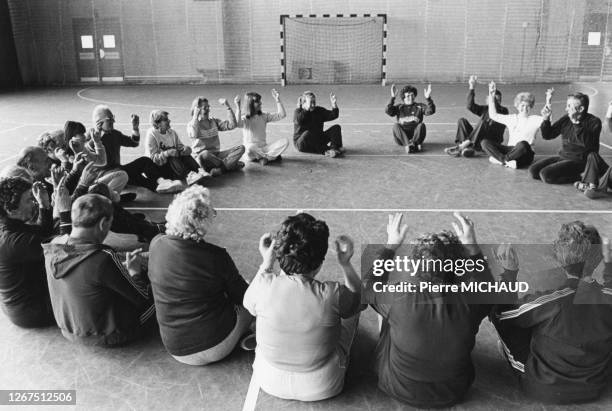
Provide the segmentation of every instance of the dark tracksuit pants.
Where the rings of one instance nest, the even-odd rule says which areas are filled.
[[[467,140],[471,141],[473,145],[476,150],[482,150],[481,144],[483,140],[488,139],[490,137],[487,132],[487,128],[484,127],[483,121],[479,121],[475,128],[473,127],[469,121],[465,118],[459,118],[457,126],[457,135],[456,133],[455,143],[459,144]]]
[[[171,157],[163,166],[159,166],[160,174],[163,178],[174,180],[184,180],[190,172],[197,172],[200,168],[198,162],[190,155],[185,156]]]
[[[337,149],[343,146],[342,142],[341,127],[337,124],[332,126],[321,134],[310,131],[305,131],[296,138],[294,138],[294,144],[297,150],[301,152],[321,154],[330,149]]]
[[[598,153],[592,152],[587,155],[587,159],[582,180],[585,183],[593,184],[597,186],[601,189],[607,189],[610,183],[610,168],[603,158]]]
[[[158,186],[157,182],[158,178],[162,177],[160,167],[158,166],[148,157],[143,156],[127,164],[121,166],[121,169],[127,173],[129,178],[128,184],[144,187],[154,192]]]
[[[585,162],[565,159],[559,156],[555,156],[539,160],[532,165],[529,169],[531,176],[535,179],[539,179],[548,184],[568,184],[580,180],[580,176],[585,167]]]
[[[393,134],[394,139],[397,144],[401,146],[418,145],[422,144],[425,139],[426,135],[426,128],[425,123],[421,122],[422,123],[415,123],[403,124],[395,123],[392,128]]]
[[[527,166],[533,161],[535,155],[529,143],[525,141],[521,141],[515,146],[508,146],[489,140],[483,140],[481,143],[482,149],[490,156],[503,163],[515,160],[519,169]]]

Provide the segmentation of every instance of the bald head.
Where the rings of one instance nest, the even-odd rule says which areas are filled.
[[[21,150],[18,156],[17,165],[26,168],[32,175],[35,180],[42,180],[50,175],[51,161],[44,150],[40,147],[34,146],[28,146]]]

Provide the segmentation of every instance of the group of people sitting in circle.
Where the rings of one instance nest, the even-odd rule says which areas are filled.
[[[242,157],[265,164],[279,160],[289,141],[283,139],[267,144],[265,123],[282,119],[286,114],[277,92],[272,91],[278,107],[275,114],[261,113],[261,95],[248,92],[246,114],[240,114],[240,99],[235,99],[238,117],[226,101],[228,119],[210,118],[208,101],[202,97],[195,98],[187,131],[193,146],[185,146],[171,127],[168,112],[153,110],[147,137],[147,155],[121,166],[120,147],[139,145],[139,118],[132,116],[133,135],[127,136],[114,129],[114,116],[106,105],[93,110],[93,129],[87,131],[81,123],[68,121],[63,131],[64,144],[52,135],[43,136],[38,147],[23,148],[16,163],[0,172],[0,296],[4,313],[16,326],[28,328],[57,326],[68,340],[87,345],[120,346],[158,332],[168,353],[179,362],[199,366],[223,360],[238,346],[255,350],[254,377],[263,391],[286,400],[316,401],[336,396],[342,391],[361,312],[371,306],[379,316],[380,333],[375,355],[379,389],[396,399],[418,407],[452,406],[464,398],[476,376],[471,357],[480,323],[487,316],[498,331],[504,359],[508,361],[526,394],[546,402],[567,403],[595,400],[606,387],[612,347],[612,246],[594,228],[579,221],[563,224],[553,244],[554,254],[568,279],[555,290],[521,297],[512,293],[504,304],[475,303],[465,295],[426,291],[379,301],[372,294],[374,278],[371,270],[362,279],[351,264],[355,245],[348,235],[339,235],[332,243],[344,281],[318,281],[328,250],[330,231],[326,223],[304,212],[285,218],[277,232],[263,234],[258,245],[263,263],[249,284],[241,274],[227,250],[206,240],[217,215],[209,190],[200,184],[207,178],[242,168]],[[470,132],[467,122],[461,121],[457,151],[482,148],[499,156],[499,163],[512,167],[527,163],[536,121],[527,116],[534,99],[519,93],[516,115],[503,114],[500,95],[492,83],[489,110],[480,109],[481,123]],[[563,156],[537,162],[541,179],[559,181],[580,161],[595,161],[598,119],[587,113],[588,97],[578,93],[568,97],[567,116],[550,125],[550,107],[538,125],[546,139],[563,134]],[[339,125],[323,131],[323,122],[339,117],[336,99],[331,94],[332,110],[320,108],[311,92],[299,98],[295,116],[294,145],[300,150],[336,157],[344,152]],[[452,231],[413,235],[411,258],[483,259],[472,220],[456,213]],[[416,89],[402,89],[404,104],[387,106],[387,112],[399,118],[393,130],[396,141],[407,146],[409,152],[419,152],[426,132],[421,117],[435,111],[428,86],[425,105],[415,105]],[[168,207],[164,223],[149,222],[143,214],[131,213],[120,204],[128,199],[122,190],[129,182],[161,193],[178,192]],[[386,245],[380,249],[379,258],[391,260],[410,232],[401,214],[389,215]],[[433,270],[418,272],[416,279],[450,285],[466,281],[495,281],[488,266],[483,272],[459,276]],[[135,234],[149,245],[148,252],[137,249],[121,255],[104,242],[110,232]],[[516,283],[519,266],[516,250],[504,244],[494,254],[504,270],[498,282]],[[221,150],[218,132],[243,127],[244,145]],[[485,132],[503,131],[497,120],[511,128],[513,147],[492,141]],[[604,284],[594,281],[591,274],[602,258],[604,262]],[[375,281],[391,282],[388,271]],[[475,78],[470,79],[472,104]]]

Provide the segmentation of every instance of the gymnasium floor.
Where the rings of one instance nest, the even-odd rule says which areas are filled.
[[[265,167],[249,163],[243,172],[227,175],[208,182],[219,215],[209,241],[227,248],[245,278],[252,279],[260,262],[256,243],[263,232],[274,230],[283,218],[303,209],[328,222],[332,238],[340,234],[349,234],[359,245],[384,242],[387,213],[403,210],[412,235],[451,227],[452,211],[461,210],[475,221],[478,240],[483,243],[548,244],[553,239],[561,223],[578,219],[597,226],[603,235],[612,235],[612,199],[593,201],[577,193],[572,186],[550,186],[532,180],[526,170],[512,170],[490,164],[485,156],[473,159],[449,158],[442,150],[454,141],[456,120],[463,115],[473,122],[477,119],[465,109],[466,84],[434,85],[432,94],[438,113],[426,119],[428,134],[424,153],[408,155],[393,142],[390,130],[393,119],[384,114],[390,90],[379,86],[335,86],[347,157],[338,159],[298,153],[291,146],[280,164]],[[56,329],[24,330],[15,327],[0,313],[0,386],[4,389],[77,389],[78,409],[179,409],[240,410],[249,384],[253,354],[237,351],[220,363],[205,367],[191,367],[177,363],[166,353],[158,337],[123,348],[110,350],[80,347],[67,342]],[[262,93],[265,111],[275,111],[269,85],[195,86],[182,85],[36,89],[0,95],[0,167],[14,163],[17,152],[22,146],[34,144],[41,131],[61,128],[66,119],[79,120],[89,127],[93,105],[107,102],[117,118],[116,128],[128,133],[130,112],[140,115],[142,136],[148,127],[149,112],[155,108],[166,109],[183,142],[188,142],[185,129],[193,96],[204,95],[211,101],[212,115],[225,119],[226,111],[215,100],[252,90]],[[283,401],[260,392],[257,402],[257,410],[295,409],[300,410],[381,410],[410,409],[377,390],[371,364],[377,326],[373,310],[363,311],[344,393],[334,399],[310,404]],[[495,332],[488,322],[483,320],[473,355],[477,376],[467,399],[456,409],[558,409],[525,399],[520,393],[511,374],[497,352]],[[600,83],[555,85],[553,116],[558,119],[564,112],[565,96],[571,91],[582,91],[591,95],[591,112],[603,119],[612,91],[612,86]],[[292,86],[279,89],[289,117],[268,127],[268,140],[292,136],[292,114],[297,97],[306,87]],[[155,220],[161,220],[172,195],[159,196],[138,189],[139,197],[129,208],[145,212]],[[511,107],[514,94],[527,89],[536,95],[535,114],[539,114],[548,84],[500,85],[506,106]],[[320,278],[340,279],[340,271],[330,250]],[[538,156],[555,154],[560,144],[559,139],[548,142],[538,139],[535,149]],[[580,409],[612,409],[612,392],[610,388],[596,404],[580,405]],[[612,137],[604,126],[601,153],[612,162]],[[240,129],[220,134],[223,148],[241,141]],[[317,95],[319,104],[329,108],[329,86],[310,87]],[[143,145],[135,149],[122,149],[123,163],[144,153]],[[477,103],[485,104],[486,84],[477,85]],[[353,260],[357,268],[361,264],[359,250]],[[418,83],[420,101],[424,85]]]

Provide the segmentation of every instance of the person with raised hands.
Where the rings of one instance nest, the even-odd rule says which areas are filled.
[[[250,92],[246,94],[246,110],[243,116],[240,110],[240,105],[237,106],[237,127],[242,129],[243,137],[243,145],[245,146],[246,156],[250,161],[257,161],[262,165],[266,165],[270,162],[280,161],[282,153],[287,149],[289,142],[287,138],[282,138],[268,145],[266,135],[266,129],[267,123],[279,121],[286,117],[286,111],[280,99],[280,95],[276,89],[272,89],[272,96],[276,102],[277,112],[273,114],[266,112],[262,112],[262,96],[255,92]]]
[[[475,102],[475,86],[477,82],[477,76],[471,75],[468,81],[469,90],[467,97],[467,109],[480,118],[476,126],[472,126],[468,120],[462,117],[458,120],[456,137],[455,138],[455,145],[444,150],[449,155],[455,157],[474,157],[477,151],[482,151],[481,142],[486,139],[499,143],[503,142],[505,126],[490,119],[488,113],[488,95],[486,105],[480,105]],[[495,92],[495,97],[496,111],[500,114],[509,114],[508,109],[501,105],[502,94],[498,88]]]
[[[583,183],[590,185],[582,190],[596,187],[598,175],[598,164],[603,161],[599,155],[599,142],[602,126],[601,120],[588,112],[589,104],[589,97],[585,94],[578,92],[568,95],[565,108],[566,114],[551,125],[552,109],[550,104],[546,104],[542,111],[543,122],[540,127],[541,135],[544,140],[551,140],[556,138],[560,135],[562,139],[562,144],[557,156],[546,157],[535,162],[528,170],[534,179],[538,179],[549,184],[562,184],[573,183],[580,180],[581,174],[587,166],[596,170],[586,170],[587,176]],[[549,89],[549,93],[551,97],[554,89]],[[594,180],[590,177],[597,175]],[[583,188],[577,184],[578,189]]]
[[[473,298],[471,293],[444,291],[443,286],[448,287],[466,282],[485,282],[493,280],[476,239],[474,224],[470,219],[455,212],[456,221],[452,224],[456,233],[445,231],[420,235],[402,250],[402,254],[413,261],[431,260],[452,261],[454,270],[447,271],[431,266],[423,267],[415,272],[394,272],[392,283],[385,263],[381,266],[383,273],[375,272],[375,264],[365,280],[364,300],[379,314],[381,327],[379,339],[376,349],[376,369],[378,376],[378,387],[384,392],[398,400],[419,408],[449,407],[462,401],[474,379],[475,373],[471,357],[480,322],[489,312],[491,306]],[[409,228],[403,222],[403,214],[389,215],[386,246],[378,253],[377,261],[392,262],[405,241]],[[411,283],[416,288],[403,292],[383,292],[374,285],[400,285],[406,282]],[[459,272],[460,262],[473,261],[475,267],[480,264],[483,271]],[[438,286],[440,291],[430,285]]]
[[[236,117],[228,101],[224,98],[219,98],[219,104],[227,108],[227,120],[222,120],[210,116],[210,106],[208,100],[202,96],[198,96],[193,101],[191,107],[191,119],[187,125],[187,135],[192,141],[192,155],[204,170],[214,176],[218,176],[226,172],[241,170],[245,164],[240,160],[246,149],[243,145],[234,146],[222,151],[218,132],[233,130],[236,126]],[[240,96],[236,96],[233,100],[238,111],[240,102]]]
[[[243,302],[244,306],[256,319],[256,338],[257,344],[253,369],[260,387],[269,394],[280,398],[304,401],[317,401],[332,397],[340,393],[343,389],[351,346],[357,332],[360,308],[361,282],[351,263],[354,250],[353,241],[347,236],[338,236],[334,243],[337,259],[343,273],[344,283],[315,279],[320,272],[328,249],[329,230],[326,223],[304,212],[285,219],[276,235],[265,234],[261,237],[259,247],[263,262],[246,291]],[[277,260],[280,266],[280,272],[275,272],[274,266]]]
[[[316,104],[316,95],[311,91],[306,91],[297,99],[297,107],[294,113],[294,131],[293,140],[295,148],[301,152],[320,154],[333,158],[344,154],[345,150],[343,146],[341,126],[336,124],[324,131],[324,123],[330,121],[336,120],[339,116],[339,110],[336,95],[331,91],[330,96],[331,110],[328,110]]]
[[[553,243],[553,255],[567,279],[555,289],[541,292],[531,292],[521,297],[514,293],[511,303],[498,305],[494,310],[491,319],[498,332],[504,357],[518,378],[520,387],[525,394],[543,402],[560,404],[581,403],[597,399],[607,386],[612,353],[612,250],[608,238],[601,239],[595,228],[578,221],[562,225],[557,238]],[[502,245],[497,252],[497,259],[504,270],[500,281],[510,284],[516,283],[519,269],[519,259],[511,246]],[[603,284],[596,282],[591,276],[593,269],[604,256]],[[594,248],[600,249],[599,253],[593,253]]]
[[[488,112],[490,119],[507,127],[509,134],[507,145],[490,140],[481,141],[481,146],[488,155],[491,163],[515,169],[529,166],[532,162],[535,155],[533,148],[537,132],[543,120],[542,116],[529,114],[535,103],[535,98],[531,92],[519,92],[514,99],[514,104],[517,114],[502,114],[498,112],[495,97],[497,89],[495,82],[489,82],[489,89]],[[552,97],[552,92],[550,88],[547,92],[547,105]]]
[[[401,89],[400,96],[402,100],[400,104],[395,104],[397,89],[394,83],[391,86],[391,98],[385,109],[385,113],[390,116],[396,118],[396,122],[393,126],[392,130],[394,139],[397,144],[405,148],[406,153],[414,153],[422,151],[422,144],[426,137],[426,127],[422,117],[435,114],[436,108],[431,95],[431,83],[424,90],[425,103],[416,103],[417,89],[413,86],[407,85]]]

